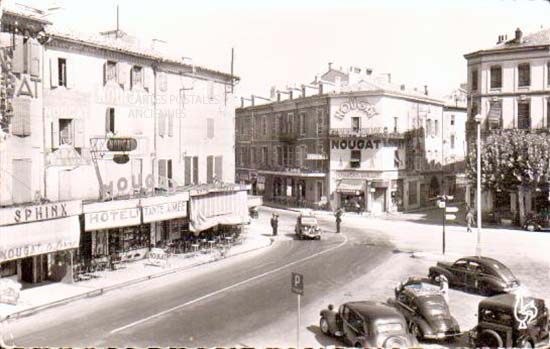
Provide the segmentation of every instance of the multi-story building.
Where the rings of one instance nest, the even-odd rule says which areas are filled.
[[[221,224],[239,225],[247,220],[246,187],[234,185],[234,117],[233,94],[234,76],[167,57],[160,48],[145,46],[136,39],[119,30],[93,35],[57,33],[47,22],[17,10],[6,10],[2,18],[2,74],[8,85],[3,94],[3,140],[0,146],[0,211],[1,239],[7,243],[0,248],[0,266],[4,275],[16,275],[22,281],[35,283],[47,279],[72,280],[71,263],[82,264],[95,260],[143,258],[151,247],[159,243],[181,239],[186,235],[216,228]]]
[[[468,106],[469,118],[468,137],[473,138],[468,144],[475,149],[476,124],[473,117],[478,114],[482,115],[481,124],[483,139],[494,130],[509,129],[517,129],[527,131],[548,129],[550,122],[550,32],[549,28],[525,36],[518,27],[513,38],[509,40],[506,35],[499,35],[497,44],[493,47],[466,54],[468,73]],[[481,202],[483,211],[507,211],[515,214],[518,210],[518,188],[508,188],[511,190],[489,191],[483,193]],[[548,187],[542,186],[534,190],[527,189],[523,193],[526,213],[530,212],[538,207],[548,207]],[[475,201],[475,182],[467,197],[470,202]]]
[[[374,213],[408,209],[431,204],[429,200],[442,192],[441,181],[444,173],[442,163],[446,165],[452,160],[451,152],[442,141],[444,137],[459,133],[461,114],[457,113],[456,119],[444,117],[445,101],[427,96],[427,91],[420,92],[392,84],[390,74],[375,76],[370,69],[363,72],[358,68],[351,68],[347,73],[329,66],[329,70],[308,87],[316,87],[314,95],[307,95],[308,86],[302,86],[295,98],[295,89],[277,93],[277,102],[238,108],[236,112],[236,157],[237,179],[249,183],[269,201],[294,205],[355,208]],[[456,154],[462,154],[463,141],[448,144]],[[289,96],[282,101],[282,93]],[[450,191],[455,187],[446,183]]]

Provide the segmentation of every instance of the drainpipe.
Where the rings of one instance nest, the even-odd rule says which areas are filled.
[[[154,181],[154,183],[158,183],[158,181],[155,181],[155,164],[157,157],[157,112],[156,114],[157,108],[157,77],[159,62],[155,61],[152,65],[153,73],[153,98],[154,96],[153,103],[153,116],[154,128],[153,126],[154,133],[153,137],[154,143],[153,156],[151,160],[152,164],[151,170]]]

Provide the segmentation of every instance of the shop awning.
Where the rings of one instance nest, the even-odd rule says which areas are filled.
[[[354,179],[344,179],[342,180],[341,180],[336,189],[337,192],[344,193],[352,193],[354,194],[359,191],[364,191],[365,186],[365,182],[364,180]]]
[[[174,195],[164,196],[158,196],[141,199],[140,204],[142,211],[143,223],[158,221],[168,220],[187,216],[187,202],[189,199],[189,194],[186,192]]]
[[[78,215],[64,218],[2,227],[0,230],[0,262],[12,260],[79,247],[80,237],[80,227]]]
[[[190,217],[190,230],[194,232],[199,232],[208,229],[217,225],[235,225],[244,224],[249,222],[247,192],[245,191],[238,191],[234,192],[220,192],[197,196],[192,196],[190,200]]]

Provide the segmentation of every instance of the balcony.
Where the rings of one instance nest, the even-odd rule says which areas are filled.
[[[330,130],[329,135],[331,137],[349,138],[360,137],[367,137],[390,139],[405,139],[405,133],[401,132],[390,132],[387,127],[376,127],[372,128],[334,128]]]
[[[294,133],[280,133],[278,139],[279,137],[279,141],[291,144],[295,143],[297,140],[297,135]]]
[[[262,166],[258,171],[258,173],[264,174],[281,175],[299,177],[325,177],[327,172],[326,166],[318,165],[319,166],[297,167],[275,166]]]

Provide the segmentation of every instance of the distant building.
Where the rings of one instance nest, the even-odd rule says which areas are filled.
[[[468,86],[467,84],[469,124],[468,130],[469,146],[475,148],[476,126],[473,117],[479,113],[482,117],[481,125],[483,137],[494,130],[509,129],[518,129],[527,132],[535,130],[547,130],[550,126],[550,28],[526,35],[518,28],[511,40],[504,35],[499,36],[496,46],[466,54],[468,77]],[[509,188],[509,191],[485,192],[482,196],[482,210],[489,211],[518,213],[518,188]],[[548,185],[534,189],[525,190],[524,199],[526,213],[548,207]],[[473,203],[475,199],[475,182],[467,199]]]
[[[443,192],[441,180],[446,177],[444,184],[448,195],[456,189],[454,172],[450,171],[451,162],[464,160],[463,139],[458,132],[463,132],[464,108],[456,105],[446,107],[446,101],[428,96],[427,90],[421,92],[392,84],[390,74],[373,74],[372,70],[353,67],[348,71],[336,70],[329,64],[329,70],[307,86],[277,93],[277,102],[238,108],[236,112],[236,158],[237,180],[251,184],[254,191],[264,195],[264,200],[292,206],[327,207],[334,209],[341,207],[374,213],[406,210],[435,204],[430,200]],[[448,136],[449,142],[444,144],[441,139]]]

